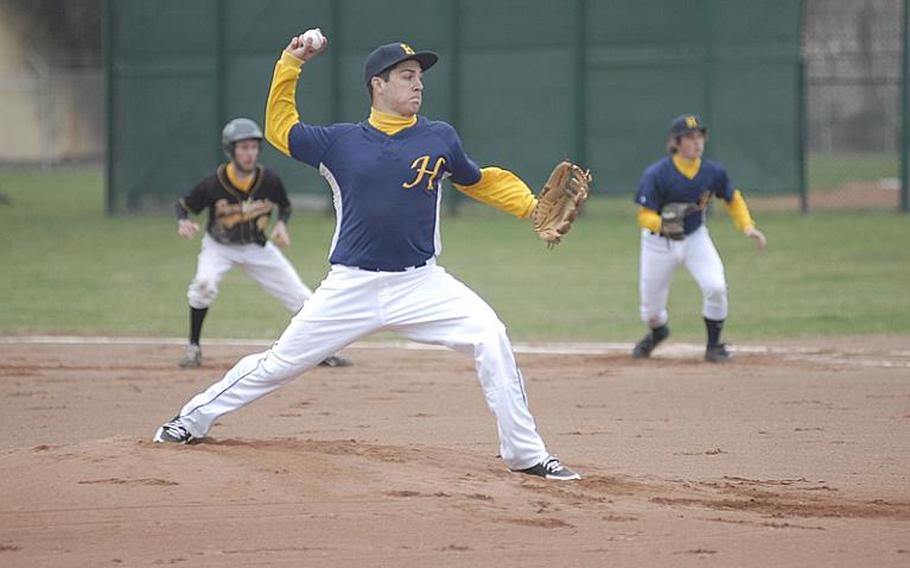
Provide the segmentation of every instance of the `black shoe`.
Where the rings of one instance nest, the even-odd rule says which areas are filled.
[[[166,443],[186,444],[191,442],[195,439],[180,419],[179,416],[160,426],[153,438],[154,443]]]
[[[351,361],[347,359],[337,355],[331,355],[318,364],[319,366],[332,367],[344,367],[354,365]]]
[[[715,363],[721,363],[726,362],[732,359],[732,355],[726,348],[725,344],[721,343],[716,345],[707,347],[705,353],[705,361]]]
[[[634,359],[649,358],[653,350],[662,342],[670,336],[670,329],[665,325],[654,329],[641,340],[635,347],[632,354]]]
[[[580,475],[564,466],[556,456],[549,456],[547,459],[530,468],[521,470],[513,470],[517,472],[542,477],[546,479],[560,480],[564,481],[581,479]]]

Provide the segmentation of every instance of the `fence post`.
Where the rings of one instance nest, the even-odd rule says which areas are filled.
[[[910,212],[910,185],[910,177],[908,173],[910,157],[910,110],[910,87],[908,87],[910,59],[910,52],[908,36],[910,32],[910,0],[903,0],[902,7],[902,27],[901,78],[901,142],[900,146],[901,192],[900,211],[904,213]]]
[[[114,121],[114,60],[113,13],[115,1],[111,0],[104,0],[103,9],[102,55],[104,62],[105,90],[106,99],[105,120],[105,132],[106,136],[105,147],[105,211],[108,216],[114,214],[115,208],[114,165],[115,158]]]
[[[716,64],[715,49],[715,29],[718,23],[717,16],[716,1],[705,2],[705,19],[708,23],[707,35],[703,38],[704,44],[704,77],[705,83],[704,108],[700,111],[707,123],[716,125],[716,121],[713,115],[713,86],[715,79],[714,68]]]
[[[586,64],[587,54],[586,21],[586,0],[576,0],[576,18],[574,34],[575,86],[574,156],[573,161],[584,166],[587,162],[587,137],[586,126],[587,82]]]
[[[449,18],[450,24],[451,49],[450,84],[449,88],[450,102],[450,120],[456,130],[461,126],[462,116],[462,109],[460,89],[462,82],[462,44],[461,40],[462,30],[461,9],[460,0],[450,0],[449,4],[450,10]],[[446,200],[447,212],[453,215],[457,215],[464,196],[459,190],[449,192],[451,198]]]
[[[329,98],[331,122],[336,123],[343,121],[342,112],[342,63],[343,39],[342,4],[341,0],[337,0],[330,3],[329,12],[330,27],[328,31],[332,44],[329,54],[330,74],[330,93]]]
[[[797,146],[799,154],[797,159],[800,168],[798,193],[799,195],[800,213],[806,215],[810,212],[809,197],[809,189],[807,185],[807,169],[808,165],[806,160],[808,139],[807,140],[808,124],[806,75],[805,40],[806,11],[807,7],[805,0],[803,0],[798,11],[799,18],[798,29],[799,37],[797,43],[798,54],[797,59],[797,94],[798,142]]]
[[[220,134],[226,122],[226,59],[225,52],[226,16],[223,0],[215,0],[215,6],[214,23],[215,27],[214,66],[214,105],[216,122],[214,132],[218,133],[217,137],[208,137],[219,140],[217,151],[215,155],[215,163],[221,163],[224,159],[224,151],[220,143]]]

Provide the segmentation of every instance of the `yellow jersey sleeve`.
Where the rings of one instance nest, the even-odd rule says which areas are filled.
[[[661,229],[661,217],[655,210],[640,206],[638,209],[637,218],[639,226],[644,229],[651,231],[652,233],[659,234]]]
[[[285,50],[275,66],[266,107],[265,128],[265,137],[273,146],[286,155],[290,156],[288,138],[291,128],[300,121],[296,106],[296,87],[300,74],[300,69],[304,62]]]
[[[481,168],[481,177],[476,183],[466,186],[452,183],[458,190],[481,202],[514,215],[520,218],[525,218],[531,215],[537,204],[537,199],[527,185],[515,174],[507,170],[496,167]]]
[[[728,213],[731,217],[736,227],[741,231],[745,231],[756,226],[752,218],[745,200],[740,190],[734,191],[732,199],[728,202],[724,200],[724,205]]]

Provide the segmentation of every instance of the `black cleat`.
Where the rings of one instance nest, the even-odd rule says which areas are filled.
[[[192,442],[195,438],[178,417],[174,417],[172,420],[162,425],[156,432],[153,438],[154,443],[166,443],[186,444]]]
[[[337,355],[331,355],[318,364],[319,366],[330,367],[345,367],[353,365],[351,361],[347,359]]]
[[[665,325],[654,329],[648,334],[634,347],[632,356],[637,359],[648,358],[656,347],[662,342],[670,336],[670,329]]]
[[[556,456],[550,456],[544,460],[531,468],[520,470],[512,470],[516,472],[541,477],[547,479],[565,481],[582,479],[580,475],[564,466]]]
[[[705,353],[705,361],[715,363],[723,363],[732,360],[732,355],[726,348],[725,344],[721,343],[716,345],[707,347]]]

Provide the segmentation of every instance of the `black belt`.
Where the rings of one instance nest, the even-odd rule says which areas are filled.
[[[649,235],[656,236],[670,240],[684,240],[684,238],[688,237],[692,233],[683,234],[683,238],[677,239],[671,239],[665,235],[661,233],[656,233],[652,231],[649,231]]]
[[[401,268],[383,268],[375,267],[353,266],[353,268],[366,271],[375,272],[404,272],[412,270],[423,267],[427,265],[427,260],[419,264],[407,267]]]

